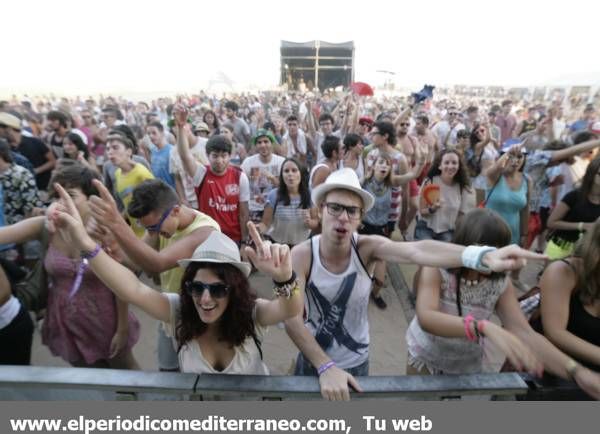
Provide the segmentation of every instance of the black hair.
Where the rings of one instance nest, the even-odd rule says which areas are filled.
[[[329,135],[324,138],[322,145],[321,143],[321,148],[325,157],[329,159],[333,156],[333,152],[339,152],[339,148],[340,140],[337,136]]]
[[[299,122],[298,117],[295,115],[291,115],[286,118],[286,123],[289,122]]]
[[[128,215],[134,218],[141,218],[149,214],[154,211],[158,211],[163,212],[172,207],[180,203],[177,193],[167,184],[163,181],[159,179],[152,179],[143,181],[133,189],[131,202],[129,204],[127,210]]]
[[[123,134],[132,142],[133,146],[133,153],[136,154],[138,153],[138,147],[137,138],[134,129],[137,129],[139,135],[141,132],[141,137],[143,137],[143,130],[137,125],[130,126],[123,124],[113,127],[111,131],[119,132]]]
[[[213,127],[218,130],[220,125],[220,122],[218,117],[214,111],[213,110],[209,110],[204,113],[202,120],[210,127],[208,128],[213,128]],[[212,115],[214,120],[213,122],[209,124],[210,123],[206,121],[206,117],[209,113],[210,114]]]
[[[429,120],[428,116],[424,115],[419,115],[415,117],[416,122],[417,121],[420,121],[423,125],[428,126],[429,124]]]
[[[232,110],[236,114],[239,109],[239,108],[238,104],[234,101],[227,101],[225,104],[225,108],[228,109]]]
[[[225,152],[231,154],[233,147],[232,142],[226,137],[222,135],[216,135],[207,140],[206,147],[206,152],[208,156],[213,152]]]
[[[72,132],[71,132],[67,135],[67,139],[77,147],[78,151],[79,151],[83,152],[84,158],[87,160],[89,157],[89,151],[87,146],[83,141],[79,134]]]
[[[84,165],[74,160],[73,163],[68,165],[62,165],[53,172],[49,185],[49,193],[51,197],[56,197],[56,193],[52,186],[56,183],[62,186],[65,190],[71,188],[78,188],[82,190],[83,194],[87,197],[100,194],[93,184],[92,180],[102,180],[100,174]]]
[[[178,345],[178,351],[188,342],[204,333],[208,327],[200,318],[192,296],[184,289],[188,283],[193,281],[199,269],[207,269],[214,273],[218,279],[229,287],[229,299],[227,307],[218,322],[218,338],[234,346],[240,346],[249,336],[258,341],[255,332],[255,321],[253,315],[257,298],[254,290],[250,287],[248,279],[238,268],[230,264],[223,264],[203,262],[193,262],[186,267],[182,278],[180,295],[181,305],[181,318],[176,327],[176,338]]]
[[[579,132],[573,136],[573,144],[575,145],[588,141],[597,139],[598,137],[597,135],[589,131],[583,131]]]
[[[388,136],[387,140],[388,144],[394,146],[396,143],[396,134],[394,125],[390,122],[384,121],[379,121],[374,123],[373,127],[376,127],[381,135],[383,136],[387,135]]]
[[[468,174],[466,170],[466,164],[463,159],[463,158],[456,150],[452,149],[444,149],[436,155],[427,176],[431,181],[435,175],[436,176],[441,175],[441,171],[439,168],[443,159],[446,154],[454,154],[458,157],[459,161],[459,167],[457,172],[452,179],[459,184],[461,191],[465,188],[469,188],[471,184]]]
[[[157,128],[160,132],[164,132],[164,127],[161,123],[157,121],[153,121],[153,122],[148,123],[147,127],[153,127]]]
[[[344,148],[347,151],[356,146],[360,143],[364,143],[362,137],[357,134],[353,133],[350,133],[345,136],[343,140]]]
[[[51,121],[57,120],[59,123],[63,128],[67,128],[68,126],[68,116],[64,113],[60,111],[56,110],[52,110],[54,111],[50,111],[47,115],[47,119]]]
[[[311,200],[309,188],[309,174],[307,168],[294,158],[288,157],[282,162],[279,178],[279,184],[277,196],[277,202],[281,202],[285,205],[290,205],[290,200],[289,193],[287,189],[287,186],[284,181],[283,175],[284,165],[288,162],[293,162],[297,167],[301,175],[299,188],[300,200],[299,208],[304,209],[309,209],[311,206]]]
[[[319,125],[322,122],[327,121],[331,121],[332,124],[335,124],[335,121],[332,115],[328,113],[324,113],[320,115],[318,121]]]

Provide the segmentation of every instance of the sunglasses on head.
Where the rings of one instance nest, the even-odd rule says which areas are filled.
[[[184,284],[184,289],[189,296],[196,297],[201,297],[206,289],[208,290],[211,298],[223,298],[227,296],[229,292],[230,287],[223,283],[217,283],[209,284],[199,281],[189,281]]]

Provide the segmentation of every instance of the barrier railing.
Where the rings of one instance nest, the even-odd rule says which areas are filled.
[[[135,371],[73,368],[5,366],[0,368],[0,399],[13,399],[10,394],[21,400],[29,393],[35,399],[44,399],[42,391],[54,390],[53,396],[65,399],[74,391],[103,392],[90,396],[97,399],[209,399],[216,396],[220,399],[252,399],[291,400],[320,399],[318,378],[312,377],[280,376],[204,375]],[[383,398],[395,398],[402,397],[410,399],[456,397],[471,395],[489,395],[512,396],[526,394],[529,387],[518,374],[508,373],[446,376],[371,376],[357,378],[365,392],[352,394],[352,399]]]
[[[26,399],[37,400],[101,399],[108,400],[234,400],[247,399],[270,400],[304,400],[321,399],[317,377],[279,376],[213,375],[78,368],[0,366],[0,400]],[[550,399],[586,399],[574,383],[553,379],[536,379],[526,374],[508,373],[484,374],[428,376],[380,376],[358,377],[363,393],[352,393],[352,399],[383,399],[387,398],[422,399],[458,399],[469,396],[493,396],[497,399],[545,400]]]

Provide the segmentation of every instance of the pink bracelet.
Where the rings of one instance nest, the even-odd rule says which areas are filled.
[[[466,336],[469,341],[476,341],[477,339],[475,335],[471,332],[470,328],[471,324],[474,320],[474,319],[473,315],[469,314],[464,318],[464,322],[465,332]]]
[[[319,376],[332,367],[336,365],[334,361],[332,360],[330,360],[330,361],[323,364],[318,368],[318,374]]]

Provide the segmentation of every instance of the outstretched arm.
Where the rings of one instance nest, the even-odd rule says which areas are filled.
[[[460,245],[430,240],[426,240],[414,242],[396,242],[380,236],[365,236],[359,238],[361,251],[365,253],[364,257],[367,262],[378,259],[399,263],[409,263],[440,268],[456,268],[466,266],[463,262],[463,253],[467,248]],[[522,268],[528,259],[535,260],[545,260],[546,256],[522,249],[515,245],[512,245],[486,252],[481,258],[480,264],[494,271],[498,272]]]
[[[166,296],[141,283],[131,271],[112,258],[101,249],[96,256],[89,260],[89,266],[105,285],[115,293],[122,301],[136,305],[153,317],[162,321],[169,321],[170,315],[170,306]],[[55,187],[63,203],[57,207],[49,217],[63,238],[83,252],[90,253],[95,251],[97,245],[88,235],[82,223],[81,218],[72,200],[63,188],[56,184]]]

